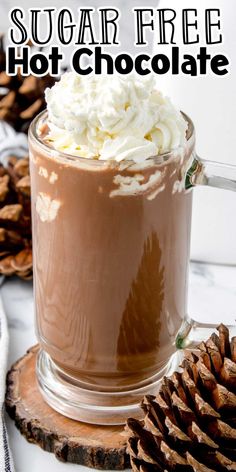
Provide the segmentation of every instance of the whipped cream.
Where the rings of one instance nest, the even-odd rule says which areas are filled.
[[[156,82],[153,76],[143,77],[135,75],[131,75],[124,77],[116,75],[110,76],[96,76],[82,77],[72,71],[63,75],[60,81],[51,88],[46,90],[46,97],[49,120],[49,131],[47,139],[55,149],[70,154],[87,158],[120,162],[124,160],[133,161],[138,164],[149,158],[185,146],[187,123],[180,112],[176,109],[168,98],[163,96],[156,86]]]

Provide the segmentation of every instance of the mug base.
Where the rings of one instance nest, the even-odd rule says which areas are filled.
[[[75,420],[87,423],[101,425],[121,425],[125,423],[128,417],[139,418],[143,416],[140,403],[144,395],[153,395],[157,394],[161,381],[165,375],[170,375],[174,370],[178,369],[182,356],[181,350],[174,353],[163,368],[145,382],[141,387],[117,392],[103,392],[87,388],[71,377],[64,373],[62,369],[57,366],[45,351],[40,350],[38,354],[36,366],[36,374],[40,391],[45,401],[56,411],[65,416]]]

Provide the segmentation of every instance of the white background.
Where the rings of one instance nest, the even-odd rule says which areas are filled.
[[[236,36],[235,32],[236,0],[161,0],[160,7],[169,7],[175,9],[179,16],[182,8],[197,8],[199,15],[199,25],[200,34],[204,37],[204,12],[206,8],[220,8],[222,20],[222,30],[224,41],[223,45],[207,46],[212,54],[224,53],[231,59],[230,74],[220,78],[214,75],[203,76],[199,78],[193,78],[186,76],[173,77],[165,76],[160,80],[161,88],[174,99],[175,103],[189,114],[195,123],[197,134],[197,150],[199,155],[205,159],[232,164],[236,164]],[[236,193],[206,188],[199,188],[194,191],[193,221],[192,234],[192,258],[206,261],[236,264]],[[199,47],[195,45],[185,47],[185,53],[194,54]],[[157,46],[153,49],[157,51]]]

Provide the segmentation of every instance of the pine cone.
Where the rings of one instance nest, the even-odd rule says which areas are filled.
[[[182,366],[182,372],[176,372],[169,378],[164,378],[157,396],[146,396],[141,405],[145,414],[143,422],[131,418],[127,422],[126,429],[128,436],[128,451],[130,455],[133,472],[183,471],[192,472],[236,471],[236,336],[229,342],[229,331],[223,324],[218,327],[219,335],[213,333],[207,341],[199,346],[199,351],[186,353]]]
[[[8,76],[6,73],[6,58],[4,46],[4,39],[2,35],[0,38],[0,120],[4,120],[13,126],[18,131],[27,132],[31,121],[37,114],[45,108],[45,103],[44,92],[47,87],[51,87],[55,82],[55,79],[49,75],[37,78],[31,75],[24,78],[19,72],[17,76]]]
[[[7,276],[15,274],[24,279],[28,279],[32,278],[32,247],[31,224],[30,184],[29,169],[29,161],[28,157],[18,160],[13,156],[9,158],[7,169],[0,165],[0,273]]]

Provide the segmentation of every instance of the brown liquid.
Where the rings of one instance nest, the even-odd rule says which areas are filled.
[[[176,334],[186,313],[186,291],[189,251],[192,193],[184,191],[173,193],[173,186],[180,176],[181,165],[180,158],[176,157],[157,167],[153,166],[137,173],[143,175],[146,181],[158,169],[166,173],[161,184],[165,187],[151,200],[147,199],[148,191],[142,194],[110,197],[110,192],[118,187],[113,182],[115,175],[132,176],[138,172],[120,171],[115,168],[94,167],[93,170],[81,167],[72,161],[59,162],[31,144],[31,163],[34,260],[34,283],[38,338],[41,345],[64,371],[89,384],[105,388],[136,385],[153,375],[164,366],[175,349],[174,344]],[[35,208],[39,192],[59,201],[60,206],[53,221],[42,221]],[[57,178],[53,184],[48,181],[52,171]],[[42,175],[45,168],[49,177]]]

